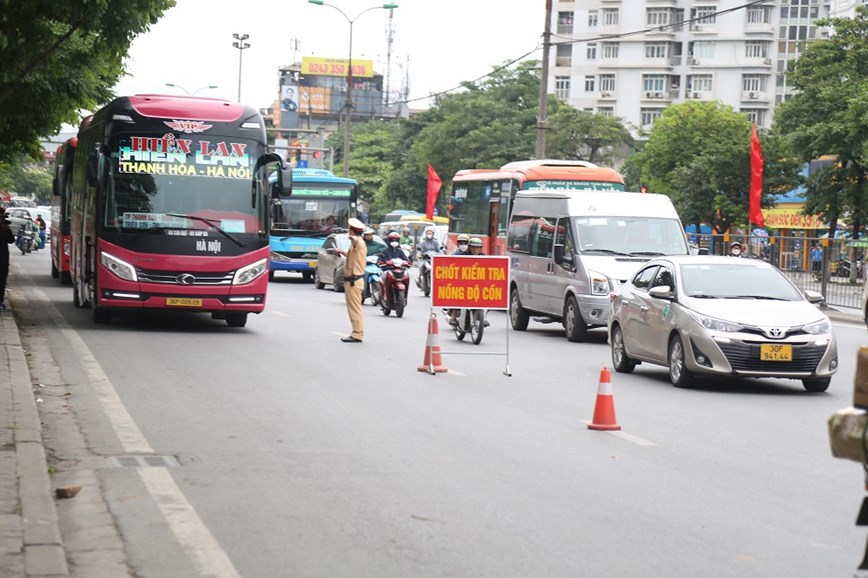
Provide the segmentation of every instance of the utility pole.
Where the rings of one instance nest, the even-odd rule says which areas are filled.
[[[543,39],[543,51],[539,103],[539,112],[537,124],[537,134],[535,155],[537,159],[542,159],[546,157],[547,103],[547,82],[548,78],[551,31],[552,0],[546,0],[545,21]]]

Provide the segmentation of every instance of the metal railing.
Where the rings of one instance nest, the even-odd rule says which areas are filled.
[[[861,296],[866,277],[866,264],[864,260],[868,253],[868,240],[833,239],[813,237],[721,235],[688,233],[688,239],[702,249],[707,249],[709,254],[726,255],[732,242],[737,241],[743,245],[743,257],[761,259],[771,263],[785,273],[797,287],[819,292],[823,295],[825,305],[856,308],[862,308]],[[817,247],[819,252],[812,251]]]

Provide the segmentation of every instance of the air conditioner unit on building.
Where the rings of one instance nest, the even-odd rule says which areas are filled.
[[[696,65],[700,63],[699,62],[696,58],[689,58],[688,60],[688,64],[692,65]]]
[[[767,57],[768,58],[764,58],[763,63],[767,65],[771,65],[772,63],[772,59]]]
[[[607,98],[611,97],[611,93],[607,92],[602,92],[600,97]]]
[[[659,92],[655,93],[655,98],[656,98],[660,99],[664,97],[663,93]]]
[[[750,92],[748,96],[749,96],[749,99],[758,99],[759,95],[758,93],[754,92]]]
[[[701,31],[702,29],[702,25],[700,24],[695,24],[695,23],[690,25],[690,30],[693,31]]]
[[[655,93],[650,92],[646,92],[645,95],[646,98],[653,98],[653,94]]]
[[[696,92],[695,91],[692,95],[693,98],[696,99],[702,98],[701,97],[700,93]]]

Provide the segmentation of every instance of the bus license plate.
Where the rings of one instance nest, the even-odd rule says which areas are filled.
[[[760,359],[763,361],[792,361],[792,345],[786,344],[761,344]]]
[[[317,261],[310,261],[308,264],[309,267],[313,269],[315,269],[317,266]]]
[[[174,298],[170,297],[166,299],[166,306],[191,307],[202,307],[202,298]]]

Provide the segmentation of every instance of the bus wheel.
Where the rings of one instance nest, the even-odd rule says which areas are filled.
[[[509,311],[511,324],[513,329],[519,331],[525,331],[529,322],[529,313],[522,307],[517,287],[513,286],[510,295],[510,307]]]
[[[306,282],[311,282],[313,278],[313,273],[310,271],[303,271],[302,274],[303,280]]]
[[[65,271],[60,273],[60,281],[61,285],[68,286],[72,284],[71,274],[67,271]]]
[[[574,296],[570,296],[564,308],[563,320],[566,336],[570,342],[579,342],[584,341],[587,335],[588,328],[582,317],[578,304]]]
[[[269,282],[273,282],[275,278],[275,271],[273,270],[269,270],[268,275],[268,280]]]
[[[244,327],[247,321],[248,313],[244,312],[227,312],[225,318],[226,322],[229,327]]]
[[[83,301],[81,292],[80,287],[80,283],[77,282],[73,284],[73,303],[76,308],[81,308],[86,307],[87,303]]]
[[[55,279],[59,278],[60,274],[60,272],[52,260],[51,269],[51,276],[54,280]]]

